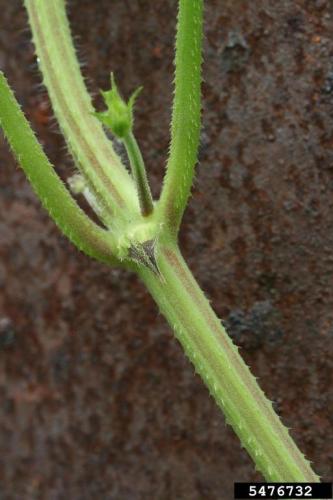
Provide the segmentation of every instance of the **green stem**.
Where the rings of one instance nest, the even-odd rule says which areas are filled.
[[[271,402],[266,398],[249,369],[240,356],[237,347],[233,344],[192,275],[176,246],[163,246],[158,253],[158,265],[163,279],[147,270],[140,270],[140,275],[171,326],[189,358],[209,389],[216,402],[223,411],[228,422],[233,428],[255,463],[257,468],[268,481],[283,482],[318,482],[319,478],[312,470],[309,463],[292,440],[287,429],[273,410]]]
[[[200,99],[201,77],[203,5],[203,0],[180,0],[179,5],[177,36],[176,40],[175,79],[175,93],[173,105],[170,152],[164,184],[159,205],[160,217],[172,235],[176,236],[189,197],[193,179],[199,141],[200,125],[200,114],[201,104]]]
[[[90,220],[79,207],[55,172],[53,167],[48,160],[23,114],[16,100],[5,79],[4,75],[0,71],[0,124],[17,159],[42,203],[61,230],[80,250],[97,259],[110,264],[118,262],[113,256],[113,252],[116,252],[116,244],[112,235],[99,227]]]
[[[148,181],[145,167],[141,152],[139,148],[136,139],[131,131],[121,140],[123,140],[130,162],[132,174],[136,185],[142,216],[149,216],[153,211],[153,201]]]
[[[112,144],[106,137],[99,121],[92,115],[94,110],[82,78],[72,42],[63,0],[24,0],[29,16],[29,20],[39,62],[54,111],[69,147],[79,166],[91,186],[92,190],[103,204],[108,208],[110,215],[110,225],[114,225],[116,221],[123,221],[129,218],[128,212],[138,213],[139,209],[134,185],[130,177],[112,148]]]

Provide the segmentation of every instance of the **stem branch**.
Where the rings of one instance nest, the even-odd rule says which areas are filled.
[[[193,179],[199,141],[201,101],[200,97],[201,87],[202,31],[203,17],[203,0],[179,0],[178,25],[176,43],[175,74],[175,92],[172,116],[170,155],[168,161],[164,184],[159,204],[160,218],[174,237],[177,235],[180,223],[189,197]]]
[[[116,251],[116,245],[112,235],[99,227],[88,218],[75,202],[57,174],[42,149],[21,110],[3,74],[0,71],[0,124],[17,159],[42,203],[64,234],[82,251],[90,256],[107,263],[113,264],[119,261],[111,254]]]
[[[123,140],[129,158],[132,174],[136,185],[142,216],[149,216],[153,211],[153,202],[149,184],[148,181],[145,167],[141,152],[131,130],[122,140]]]
[[[90,185],[92,190],[109,210],[110,216],[110,225],[114,225],[115,221],[114,215],[117,215],[117,221],[126,219],[127,213],[127,208],[138,213],[137,199],[134,185],[126,170],[113,150],[111,142],[107,140],[101,125],[96,118],[92,116],[94,111],[83,81],[71,38],[63,0],[25,0],[39,63],[55,114],[66,139],[69,148]]]

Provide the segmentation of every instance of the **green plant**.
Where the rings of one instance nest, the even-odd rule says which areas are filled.
[[[153,204],[142,158],[133,133],[133,108],[137,91],[127,104],[121,98],[113,80],[111,90],[103,93],[108,110],[99,114],[94,111],[82,80],[70,36],[63,0],[25,0],[40,66],[56,115],[80,175],[70,180],[73,193],[82,191],[104,225],[104,229],[97,225],[80,209],[71,193],[62,183],[44,154],[22,113],[2,74],[0,78],[0,121],[11,147],[40,199],[60,228],[77,247],[94,258],[111,265],[119,265],[138,273],[159,306],[193,364],[259,469],[268,481],[318,481],[319,479],[292,440],[240,356],[189,270],[179,251],[177,237],[182,217],[191,189],[198,148],[200,124],[201,49],[203,0],[180,0],[177,32],[175,93],[172,120],[170,153],[161,198]],[[130,160],[132,176],[124,168],[104,133],[100,122],[107,126],[125,145]]]

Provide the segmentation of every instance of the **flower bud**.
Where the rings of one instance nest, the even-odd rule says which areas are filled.
[[[113,74],[111,72],[111,89],[107,91],[102,92],[107,109],[106,111],[93,113],[105,126],[109,128],[114,135],[120,139],[122,139],[132,131],[133,125],[133,109],[135,101],[139,93],[143,89],[140,86],[132,95],[127,104],[119,94]]]

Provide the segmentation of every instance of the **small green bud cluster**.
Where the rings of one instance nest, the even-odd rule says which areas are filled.
[[[108,127],[117,138],[122,139],[128,135],[132,131],[133,125],[133,109],[136,99],[143,87],[140,87],[134,92],[127,103],[124,100],[120,95],[115,81],[113,73],[111,73],[111,90],[101,92],[108,109],[103,112],[97,112],[93,114],[107,127]]]

